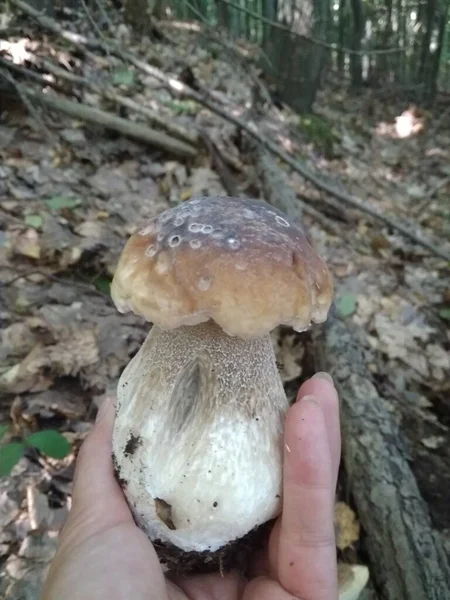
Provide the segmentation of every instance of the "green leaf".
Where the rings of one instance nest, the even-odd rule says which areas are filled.
[[[99,277],[99,278],[95,280],[95,286],[98,290],[107,294],[111,293],[110,292],[110,283],[111,283],[110,279],[109,279],[105,277]]]
[[[73,209],[81,204],[81,200],[77,198],[73,198],[64,196],[54,196],[45,201],[47,205],[52,211],[56,211],[60,210],[64,208]]]
[[[128,69],[118,69],[113,72],[112,79],[113,85],[119,85],[130,86],[134,83],[135,77],[135,71]]]
[[[0,446],[0,477],[9,475],[14,467],[19,461],[22,458],[25,447],[25,444],[21,442],[14,442]]]
[[[1,441],[9,429],[9,425],[7,424],[1,424],[0,427],[0,441]]]
[[[353,314],[356,310],[357,303],[356,302],[356,296],[352,294],[345,294],[338,300],[337,305],[337,311],[341,317],[347,317]]]
[[[71,446],[68,440],[60,433],[54,430],[46,430],[42,431],[36,432],[26,438],[26,442],[36,448],[44,454],[52,458],[61,459],[68,455],[71,450]]]
[[[198,112],[198,108],[195,102],[188,100],[176,100],[168,102],[168,104],[175,113],[179,115],[183,115],[184,114],[189,115],[193,115]]]
[[[42,216],[38,214],[30,214],[32,215],[27,215],[25,218],[25,224],[35,229],[38,229],[42,227],[44,221]]]
[[[447,321],[450,321],[450,307],[443,307],[439,312],[439,316],[443,319]]]

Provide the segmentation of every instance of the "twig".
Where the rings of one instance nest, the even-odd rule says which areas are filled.
[[[96,22],[89,9],[85,1],[86,0],[80,0],[83,7],[84,11],[87,16],[88,19],[91,23],[98,36],[103,39],[106,46],[107,47],[108,47],[105,36],[101,29]]]
[[[42,131],[47,138],[50,143],[55,143],[55,138],[45,125],[41,117],[33,104],[29,100],[27,96],[24,92],[24,87],[16,82],[16,81],[8,71],[4,68],[0,68],[0,76],[10,83],[16,91],[20,99],[25,107],[33,118],[37,125]]]
[[[149,128],[140,123],[131,122],[99,109],[48,94],[44,94],[33,89],[29,89],[21,85],[20,88],[22,93],[40,104],[67,115],[73,118],[80,119],[117,131],[121,134],[139,141],[161,149],[181,157],[193,157],[197,155],[197,150],[191,146],[177,139],[171,137],[161,132]]]
[[[201,139],[210,154],[212,163],[212,167],[216,169],[221,179],[223,185],[228,195],[232,197],[237,197],[239,194],[235,179],[225,161],[225,160],[220,151],[211,139],[207,132],[203,129],[199,128],[200,139]]]
[[[50,274],[44,272],[39,270],[32,270],[15,276],[2,285],[8,286],[12,286],[13,284],[21,279],[25,279],[29,277],[34,275],[38,275],[55,282],[60,283],[66,285],[71,285],[79,288],[89,293],[100,296],[104,299],[109,297],[109,295],[94,288],[94,290],[89,284],[85,284],[81,282],[77,282],[72,280],[63,278]],[[7,269],[14,270],[12,268],[8,267],[1,267]]]
[[[56,90],[62,92],[61,87],[56,82],[45,79],[41,74],[31,70],[27,68],[16,64],[11,61],[0,56],[0,65],[4,67],[10,71],[17,73],[42,85],[46,87],[51,87]]]
[[[426,193],[424,199],[419,204],[415,210],[413,211],[415,216],[419,216],[428,206],[432,202],[433,198],[438,191],[443,187],[450,183],[450,175],[441,180]]]
[[[44,69],[56,76],[88,89],[116,103],[145,116],[154,124],[159,126],[172,136],[179,138],[185,141],[189,144],[194,145],[198,144],[198,134],[194,131],[189,131],[177,124],[163,117],[148,107],[142,106],[130,98],[118,94],[110,86],[103,88],[86,78],[70,72],[55,65],[46,58],[36,57],[38,64]]]
[[[95,3],[99,9],[104,20],[111,32],[113,29],[113,25],[104,6],[103,2],[100,0],[95,0]],[[114,5],[109,5],[107,10],[115,10],[113,6]]]

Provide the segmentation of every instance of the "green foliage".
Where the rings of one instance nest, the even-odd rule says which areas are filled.
[[[55,212],[65,208],[70,209],[75,208],[81,204],[81,200],[78,198],[69,197],[56,195],[45,201],[49,209]]]
[[[439,315],[443,320],[450,321],[450,307],[444,307],[439,311]]]
[[[113,85],[118,86],[122,85],[128,87],[132,86],[135,81],[135,72],[130,69],[119,68],[113,72],[112,77],[112,81]]]
[[[108,294],[110,293],[110,288],[111,280],[106,277],[100,277],[95,280],[95,287],[101,292]]]
[[[192,101],[188,100],[174,100],[169,103],[169,107],[173,110],[175,114],[180,115],[184,114],[187,115],[195,115],[198,111],[198,107],[196,103]]]
[[[347,317],[352,315],[356,310],[357,304],[355,295],[351,294],[346,294],[341,296],[337,303],[336,307],[338,312],[341,317]]]
[[[299,116],[298,127],[307,140],[315,146],[320,151],[327,155],[333,155],[333,144],[339,141],[338,136],[333,132],[329,123],[323,118],[319,116],[311,114]]]
[[[42,227],[43,223],[43,217],[39,214],[30,214],[32,215],[27,215],[25,218],[25,223],[26,225],[35,229],[39,229]]]
[[[6,424],[2,424],[1,426],[0,424],[0,442],[6,434],[9,428],[10,427]]]
[[[52,458],[61,459],[67,456],[71,450],[71,446],[68,440],[61,434],[54,430],[44,430],[32,434],[26,437],[24,441],[16,442],[11,442],[0,445],[0,477],[9,475],[14,467],[22,457],[27,446],[32,446],[37,449],[43,454]],[[4,438],[9,428],[8,424],[4,424],[0,426],[0,441]]]
[[[14,467],[19,461],[22,457],[25,449],[25,444],[22,442],[13,442],[0,446],[0,477],[2,477],[10,474],[11,471]]]
[[[32,434],[26,438],[26,442],[36,448],[44,454],[52,458],[61,459],[67,456],[71,450],[71,446],[68,440],[60,433],[54,430],[44,430]]]

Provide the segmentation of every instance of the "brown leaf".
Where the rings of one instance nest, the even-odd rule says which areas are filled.
[[[34,259],[38,260],[41,256],[41,249],[39,235],[35,229],[29,229],[23,233],[18,235],[15,240],[13,245],[13,249],[15,253],[20,254],[25,257]]]
[[[26,391],[41,391],[47,389],[53,382],[55,378],[69,375],[74,376],[78,374],[83,367],[87,367],[99,361],[99,352],[95,336],[92,330],[76,330],[65,331],[62,339],[56,345],[48,346],[37,344],[25,359],[12,367],[0,377],[0,388],[3,392],[20,394]]]
[[[335,519],[337,546],[341,551],[353,545],[359,539],[360,531],[360,526],[355,514],[349,506],[343,502],[338,502],[335,507]]]

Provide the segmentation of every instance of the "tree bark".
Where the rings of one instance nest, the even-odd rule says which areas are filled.
[[[394,421],[392,408],[386,400],[378,395],[367,366],[363,336],[357,327],[331,316],[318,346],[322,349],[319,367],[330,372],[340,393],[343,442],[343,459],[350,481],[350,486],[360,521],[366,533],[365,543],[370,562],[372,576],[383,600],[442,600],[450,597],[450,569],[442,542],[432,527],[427,507],[421,496],[415,479],[408,464],[407,455],[400,432]]]

